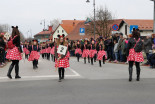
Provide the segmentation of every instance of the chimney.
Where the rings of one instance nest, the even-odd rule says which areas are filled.
[[[75,23],[76,19],[74,19],[73,26],[75,26]]]
[[[53,31],[52,27],[54,26],[49,26],[49,30],[48,28],[49,31]]]

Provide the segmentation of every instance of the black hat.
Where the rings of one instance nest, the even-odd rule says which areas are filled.
[[[37,39],[35,39],[31,41],[35,42],[39,42],[38,41]]]

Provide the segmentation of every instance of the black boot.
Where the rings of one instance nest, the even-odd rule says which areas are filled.
[[[138,70],[137,68],[137,81],[140,81],[140,69],[141,71],[140,67]]]
[[[133,68],[129,68],[129,79],[130,83],[132,80],[132,76]]]
[[[15,72],[16,74],[15,79],[20,79],[21,77],[19,75],[19,65],[16,65],[15,68]]]
[[[99,66],[102,67],[101,64],[101,60],[99,60]]]
[[[58,69],[59,77],[59,82],[61,82],[61,77],[62,79],[61,75],[62,69],[60,68]]]
[[[103,64],[105,64],[105,56],[103,56]]]
[[[55,55],[54,57],[54,63],[55,61]]]
[[[60,79],[64,79],[64,76],[65,70],[66,69],[62,68],[62,78]]]
[[[31,62],[33,63],[33,69],[36,69],[35,62],[36,61]]]
[[[88,63],[90,63],[90,59],[88,55]]]
[[[94,58],[94,62],[96,62],[97,55],[95,54]]]
[[[84,58],[84,64],[86,64],[86,58]]]
[[[93,65],[93,58],[91,58],[91,65]]]
[[[14,65],[11,64],[8,71],[7,75],[9,79],[12,79],[11,73],[13,69]]]

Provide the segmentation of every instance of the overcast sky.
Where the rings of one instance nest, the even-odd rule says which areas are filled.
[[[40,25],[41,20],[46,19],[47,24],[49,24],[50,20],[52,20],[58,18],[62,20],[71,20],[75,19],[80,20],[85,20],[87,16],[89,16],[93,11],[93,0],[90,0],[90,3],[86,3],[86,0],[0,0],[0,24],[4,24],[6,23],[10,25],[18,25],[20,30],[21,31],[22,31],[25,36],[27,36],[26,32],[31,29],[33,34],[33,35],[39,32],[43,29],[43,25]],[[153,4],[154,3],[149,0],[96,0],[96,7],[105,6],[112,12],[115,17],[115,18],[120,19],[124,18],[125,19],[153,19]],[[30,33],[27,34],[30,35]]]

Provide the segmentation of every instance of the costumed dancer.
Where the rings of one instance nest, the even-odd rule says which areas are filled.
[[[55,55],[54,51],[55,49],[55,45],[57,42],[57,38],[54,38],[54,41],[51,46],[52,48],[50,52],[51,53],[52,61],[55,62]]]
[[[68,52],[68,50],[67,50],[65,55],[60,55],[62,54],[57,53],[58,46],[61,45],[67,46],[66,42],[65,44],[65,38],[64,40],[65,35],[63,34],[62,36],[58,35],[58,40],[56,44],[55,45],[55,59],[56,57],[55,63],[55,67],[58,68],[59,77],[59,81],[60,83],[62,79],[64,79],[65,68],[69,67],[69,63],[67,54]]]
[[[137,81],[141,80],[140,79],[140,71],[141,71],[140,67],[140,63],[144,61],[143,55],[142,52],[143,43],[141,39],[140,38],[140,33],[138,29],[133,29],[132,36],[129,40],[128,42],[126,54],[128,56],[127,59],[129,62],[129,81],[133,81],[132,80],[133,66],[135,62],[137,74]]]
[[[89,48],[88,41],[86,39],[85,42],[82,48],[83,51],[82,56],[84,58],[84,62],[86,65],[86,58],[88,58],[88,63],[90,63],[89,59],[88,55],[89,57]]]
[[[103,64],[105,64],[105,59],[107,59],[107,56],[105,51],[104,50],[104,45],[102,40],[101,38],[99,45],[97,47],[98,55],[97,56],[97,60],[99,60],[99,65],[101,68],[102,64],[101,66],[101,62],[103,59]]]
[[[91,65],[93,65],[93,58],[96,62],[95,55],[96,53],[97,55],[95,40],[94,42],[93,38],[90,46],[89,56],[91,59]]]
[[[79,60],[82,54],[80,41],[77,41],[77,43],[75,47],[75,54],[77,58],[78,63],[79,61]]]
[[[37,40],[33,40],[33,45],[31,47],[31,51],[30,56],[28,60],[29,61],[33,61],[33,69],[34,69],[38,68],[38,61],[40,57],[39,51],[40,49],[38,43],[38,41]]]
[[[7,53],[6,58],[12,61],[12,62],[10,66],[7,74],[8,78],[12,79],[11,73],[15,65],[15,75],[16,73],[15,77],[16,79],[21,78],[19,75],[19,60],[23,59],[22,58],[22,50],[20,40],[20,33],[18,29],[18,26],[14,27],[15,26],[12,26],[13,30],[12,31],[12,37],[11,35],[9,42],[8,40],[8,44],[7,44],[9,49]]]
[[[45,58],[46,46],[45,42],[43,42],[41,48],[41,52],[43,60]]]
[[[51,39],[49,39],[48,43],[47,41],[46,50],[47,56],[47,60],[50,60],[50,54],[51,48],[50,43],[52,43]]]
[[[23,51],[25,54],[25,59],[28,59],[29,53],[30,55],[29,48],[29,44],[26,40],[25,43],[23,47]]]

